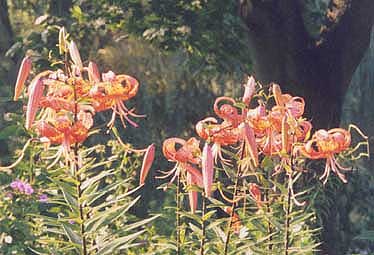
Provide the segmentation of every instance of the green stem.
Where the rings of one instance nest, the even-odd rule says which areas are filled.
[[[87,255],[87,241],[85,235],[85,230],[84,223],[85,219],[84,217],[83,206],[81,202],[81,198],[82,194],[81,185],[82,181],[80,176],[79,173],[76,177],[78,184],[77,182],[78,203],[79,211],[80,223],[81,221],[80,228],[80,232],[82,239],[82,255]],[[78,147],[76,143],[74,150],[75,161],[77,160],[78,152]],[[75,173],[77,172],[78,168],[78,166],[76,162],[75,164]]]
[[[286,209],[286,213],[285,218],[286,216],[285,227],[285,253],[283,254],[288,255],[289,253],[288,254],[289,244],[289,231],[290,219],[289,214],[290,216],[291,200],[291,192],[292,178],[292,174],[291,172],[289,176],[288,187],[287,202]]]
[[[77,197],[79,213],[80,223],[80,232],[82,239],[82,255],[87,255],[87,242],[85,234],[85,229],[84,225],[85,219],[84,215],[83,206],[81,202],[82,193],[81,186],[82,180],[80,174],[77,173],[79,168],[78,161],[78,143],[75,143],[74,148],[74,175],[77,181]],[[77,122],[78,118],[78,108],[76,90],[75,83],[74,85],[74,108],[74,123]]]
[[[202,235],[201,244],[200,255],[204,255],[204,251],[206,230],[205,218],[206,210],[206,201],[205,194],[203,191],[202,196]]]
[[[230,242],[231,230],[233,224],[233,220],[234,212],[236,208],[236,204],[235,202],[237,194],[239,183],[239,182],[241,175],[241,168],[238,164],[237,169],[236,178],[235,183],[233,197],[233,202],[231,205],[230,219],[226,235],[226,238],[224,248],[224,255],[227,255],[229,243]],[[243,142],[241,150],[241,153],[240,160],[243,160],[245,151],[245,143]]]
[[[268,249],[270,255],[271,255],[273,246],[272,241],[272,235],[271,235],[273,230],[271,224],[269,220],[267,220],[267,231],[269,236],[269,240]],[[271,210],[269,206],[269,192],[267,188],[264,193],[264,199],[266,210],[266,214],[270,215]]]
[[[176,199],[177,206],[176,211],[176,226],[177,234],[176,238],[177,246],[177,255],[180,255],[180,219],[180,205],[181,207],[180,198],[180,177],[178,174],[177,178],[177,182]]]

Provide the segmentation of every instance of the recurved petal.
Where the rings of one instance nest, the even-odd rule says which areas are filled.
[[[163,148],[162,148],[164,156],[169,160],[174,161],[175,161],[176,147],[175,149],[176,144],[178,144],[182,146],[186,143],[186,141],[182,139],[173,137],[175,138],[170,138],[166,139],[163,143]]]
[[[21,94],[24,87],[24,84],[30,72],[32,65],[31,57],[25,56],[22,61],[18,74],[16,83],[15,88],[14,101],[16,101],[19,97]]]
[[[144,156],[141,170],[140,175],[140,185],[143,185],[151,167],[155,157],[155,146],[156,145],[152,144],[148,146]]]

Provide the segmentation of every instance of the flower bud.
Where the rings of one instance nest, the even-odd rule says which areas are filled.
[[[138,184],[143,185],[145,182],[145,180],[151,167],[155,157],[155,146],[156,145],[152,144],[150,145],[149,145],[146,151],[144,156],[141,170],[140,175],[140,183]]]
[[[30,129],[35,118],[39,105],[40,99],[42,98],[44,86],[42,80],[42,76],[41,78],[38,74],[31,83],[29,90],[29,97],[26,112],[26,121],[25,125],[26,129]]]
[[[250,102],[255,92],[256,81],[255,80],[253,76],[249,76],[248,79],[247,83],[244,85],[245,89],[244,94],[242,100],[244,103],[248,105]]]
[[[242,135],[245,142],[247,146],[246,146],[247,151],[249,151],[249,155],[251,158],[255,167],[257,167],[259,163],[258,158],[258,153],[257,146],[253,129],[250,127],[248,123],[244,123],[241,127]]]
[[[66,37],[65,28],[63,27],[61,27],[59,31],[59,52],[61,55],[65,52],[66,52],[67,48],[66,50]]]
[[[79,51],[74,41],[71,41],[69,45],[69,52],[72,60],[75,65],[81,70],[83,69],[83,66]]]
[[[97,65],[96,64],[96,63],[90,61],[88,67],[88,72],[89,80],[92,82],[96,82],[94,83],[100,82],[100,73]]]
[[[14,101],[16,101],[19,97],[22,92],[24,85],[25,82],[30,72],[32,65],[31,57],[25,56],[22,61],[18,74],[16,83],[15,88]]]
[[[214,160],[211,146],[207,143],[206,143],[203,150],[202,159],[202,168],[203,182],[205,194],[206,197],[211,197],[211,193],[213,180],[214,166]]]

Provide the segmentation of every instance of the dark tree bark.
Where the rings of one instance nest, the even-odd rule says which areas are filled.
[[[0,49],[0,53],[1,59],[5,53],[11,45],[13,36],[11,27],[9,19],[8,9],[7,2],[6,0],[0,0]]]
[[[307,116],[312,119],[315,128],[335,127],[340,124],[343,100],[350,83],[353,74],[368,48],[370,40],[370,33],[374,20],[374,0],[331,0],[325,14],[325,21],[318,38],[311,35],[306,26],[303,10],[306,0],[240,0],[240,13],[248,28],[249,44],[252,53],[254,76],[264,84],[275,82],[281,85],[284,90],[304,97],[307,105]],[[328,219],[324,221],[323,239],[329,241],[323,245],[322,254],[336,255],[346,253],[340,249],[348,248],[349,239],[342,240],[339,233],[342,229],[342,221],[348,217],[347,209],[338,217],[339,208],[346,205],[337,205],[331,211]]]
[[[10,84],[10,79],[12,71],[13,61],[5,56],[6,51],[10,48],[13,42],[13,34],[9,18],[8,7],[6,0],[0,0],[0,84],[1,86]],[[0,91],[1,93],[5,91]]]
[[[320,39],[315,39],[307,31],[302,13],[302,0],[246,0],[241,2],[242,10],[241,14],[248,28],[249,40],[249,45],[252,52],[254,73],[257,79],[264,83],[275,82],[280,84],[286,90],[292,91],[292,93],[305,97],[308,107],[307,112],[317,127],[331,127],[339,124],[343,99],[353,74],[369,44],[370,32],[374,19],[374,0],[332,0],[326,14],[328,22],[325,26]]]
[[[51,0],[49,4],[49,13],[53,16],[60,16],[58,17],[68,16],[70,12],[70,8],[72,7],[72,0]]]

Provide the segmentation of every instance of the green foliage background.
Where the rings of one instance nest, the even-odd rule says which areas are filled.
[[[60,1],[17,0],[8,2],[15,42],[7,53],[7,59],[2,60],[8,71],[12,65],[16,66],[28,48],[35,63],[35,71],[46,67],[50,64],[45,60],[55,48],[58,30],[57,26],[66,26],[84,55],[97,62],[103,67],[101,71],[108,71],[111,66],[114,72],[131,74],[139,79],[141,86],[139,94],[134,103],[138,112],[147,114],[147,118],[139,121],[140,129],[128,128],[121,134],[125,140],[137,147],[143,147],[151,141],[156,143],[159,149],[163,139],[172,136],[186,136],[192,133],[194,123],[211,112],[210,106],[217,95],[239,97],[241,92],[241,84],[246,73],[250,71],[250,56],[246,42],[246,30],[239,19],[237,1],[204,0],[186,1],[160,0],[155,1],[121,0],[106,1],[102,0],[82,0],[66,1],[68,7],[56,4]],[[326,187],[332,192],[341,192],[342,196],[338,201],[351,211],[349,219],[345,219],[345,226],[335,226],[342,229],[340,240],[347,241],[336,245],[343,251],[351,247],[352,252],[373,247],[373,238],[370,234],[373,229],[373,204],[372,193],[373,175],[367,170],[362,178],[359,173],[351,175],[351,182],[347,188],[353,192],[337,190],[333,187]],[[0,161],[1,165],[11,162],[16,148],[22,147],[24,131],[21,127],[20,115],[23,111],[20,103],[10,102],[15,74],[15,70],[9,72],[11,78],[0,80],[0,142],[5,145],[0,147]],[[165,161],[156,163],[143,195],[142,204],[138,205],[135,213],[145,216],[148,208],[153,211],[161,210],[163,201],[169,205],[172,192],[165,196],[162,192],[155,192],[156,182],[152,177],[156,174],[154,170],[167,168]],[[326,7],[326,1],[308,0],[304,12],[310,33],[318,34],[320,19],[318,14]],[[337,201],[330,201],[328,196],[320,198],[321,204],[318,209],[321,215],[330,213],[328,207]],[[1,182],[4,186],[10,181],[9,176],[1,175]],[[95,137],[99,141],[105,141],[108,137]],[[102,121],[109,116],[99,116]],[[355,241],[351,241],[354,236],[358,236]]]

